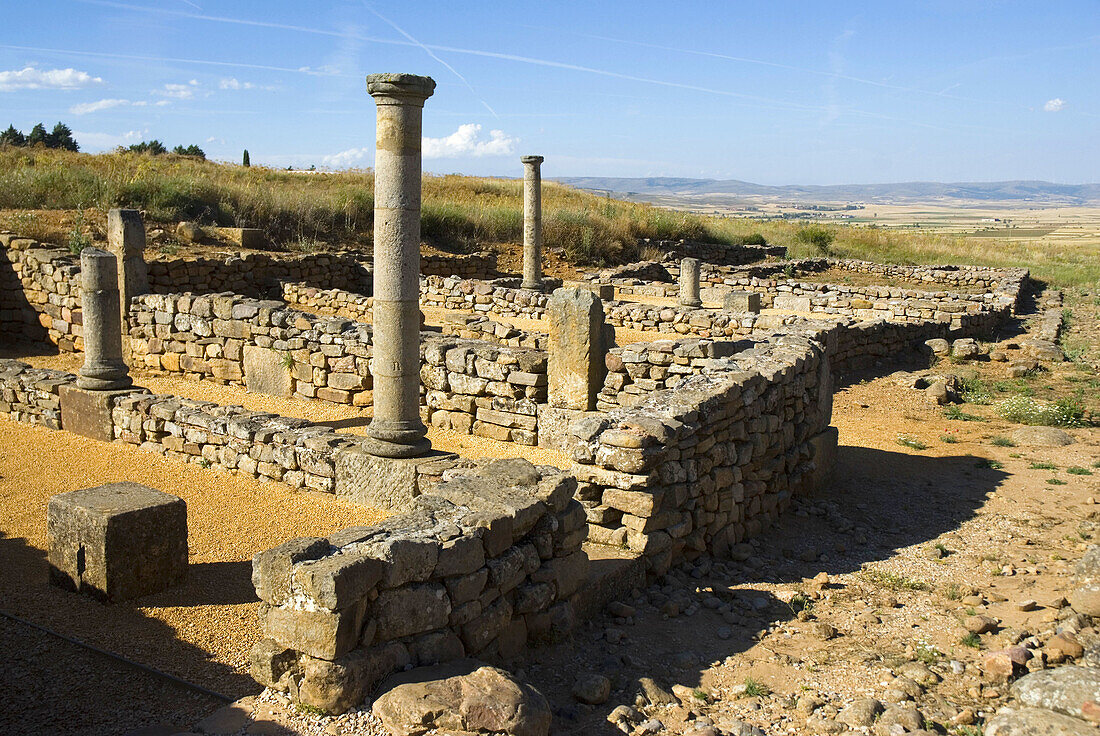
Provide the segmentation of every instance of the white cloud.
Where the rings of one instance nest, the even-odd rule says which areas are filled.
[[[507,136],[502,130],[490,130],[488,140],[480,139],[481,124],[461,124],[456,132],[443,138],[423,138],[423,157],[429,159],[468,156],[476,157],[509,155],[514,153],[518,139]]]
[[[107,149],[139,141],[143,138],[148,131],[138,131],[134,130],[121,134],[115,134],[88,132],[74,131],[73,136],[80,145],[82,150],[87,149]]]
[[[241,82],[235,78],[229,78],[220,80],[219,88],[223,90],[231,90],[252,89],[256,86],[248,82]]]
[[[198,81],[193,79],[186,84],[178,83],[173,83],[165,84],[163,88],[159,90],[154,90],[152,94],[178,99],[191,99],[195,97],[195,92],[199,85]]]
[[[86,72],[80,71],[70,68],[63,69],[41,70],[37,69],[32,66],[28,66],[21,70],[0,71],[0,91],[11,91],[19,89],[73,89],[84,88],[104,83],[101,78],[92,76]]]
[[[1046,102],[1043,109],[1048,112],[1057,112],[1063,110],[1066,105],[1066,101],[1060,98],[1054,98]]]
[[[373,149],[365,147],[363,148],[354,148],[343,151],[336,154],[324,156],[322,159],[322,165],[333,168],[345,168],[355,166],[373,158]]]
[[[68,111],[75,115],[82,115],[121,106],[132,104],[128,99],[104,99],[93,102],[75,104]]]

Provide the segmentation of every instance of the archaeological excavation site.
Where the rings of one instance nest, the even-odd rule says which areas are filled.
[[[953,419],[977,380],[956,376],[969,367],[1015,381],[1062,367],[1063,298],[1021,268],[887,264],[833,257],[791,258],[784,247],[653,239],[643,261],[577,271],[573,279],[544,274],[541,155],[524,155],[514,168],[523,182],[522,273],[508,273],[491,252],[421,256],[421,125],[436,84],[427,77],[380,73],[367,79],[377,110],[373,251],[290,253],[244,247],[263,232],[222,230],[241,247],[227,256],[154,253],[140,210],[110,209],[105,240],[77,253],[12,232],[0,233],[0,478],[4,501],[2,594],[7,648],[74,664],[62,680],[98,681],[118,707],[97,713],[82,733],[176,734],[669,733],[947,733],[1024,734],[998,725],[996,712],[1048,713],[1064,734],[1095,733],[1100,688],[1092,616],[1100,614],[1100,561],[1086,549],[1097,434],[1008,424],[995,452],[1052,452],[1050,462],[1084,471],[1023,504],[1001,458],[979,453],[991,425]],[[58,711],[29,697],[26,713],[80,720],[96,709],[74,696]],[[977,551],[1031,536],[1042,554]],[[1039,521],[1049,503],[1078,509],[1059,521]],[[948,567],[965,554],[974,558],[970,572]],[[921,456],[935,436],[955,437]]]

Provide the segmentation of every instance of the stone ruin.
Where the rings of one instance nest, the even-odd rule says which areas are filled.
[[[921,355],[926,341],[986,335],[1011,317],[1028,282],[1027,270],[966,267],[893,266],[831,259],[762,262],[775,248],[672,243],[661,260],[595,274],[560,288],[540,271],[540,156],[525,157],[524,278],[468,278],[463,266],[450,275],[419,269],[420,115],[435,83],[412,75],[372,75],[367,86],[377,102],[379,135],[374,260],[369,265],[335,256],[218,262],[168,269],[140,263],[144,234],[128,213],[111,214],[113,257],[88,250],[82,260],[11,234],[0,234],[0,320],[4,334],[43,341],[87,356],[79,376],[0,359],[0,412],[14,419],[130,444],[168,456],[348,498],[397,513],[376,526],[345,529],[326,538],[292,540],[254,557],[253,580],[264,605],[264,641],[251,653],[254,677],[301,703],[333,713],[351,706],[394,669],[470,656],[503,660],[529,644],[563,635],[617,594],[702,555],[722,556],[775,521],[795,497],[822,486],[835,459],[837,434],[830,425],[835,377]],[[311,421],[147,392],[125,383],[123,355],[131,365],[270,393],[374,409],[367,437],[339,433]],[[425,435],[427,425],[523,446],[543,446],[567,452],[570,467],[534,466],[522,459],[487,463],[431,450]],[[803,278],[830,269],[906,280],[912,287],[827,284]],[[418,304],[463,312],[440,331],[421,330]],[[653,334],[650,341],[617,346],[615,328]],[[545,320],[546,335],[502,322],[512,316]],[[127,334],[119,334],[119,300],[106,274],[117,275]]]

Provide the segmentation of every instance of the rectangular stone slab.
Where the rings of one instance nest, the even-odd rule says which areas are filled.
[[[245,344],[243,351],[244,378],[247,389],[251,392],[267,394],[273,396],[288,397],[292,395],[293,381],[290,369],[284,363],[284,354],[272,349]]]
[[[59,494],[50,498],[47,511],[49,578],[52,584],[107,602],[130,599],[160,591],[178,583],[186,573],[188,557],[186,504],[182,499],[138,483],[122,482]]]

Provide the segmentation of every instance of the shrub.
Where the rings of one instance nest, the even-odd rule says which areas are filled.
[[[764,236],[760,233],[753,233],[744,239],[744,244],[747,245],[764,246],[768,244]]]
[[[798,241],[810,245],[817,250],[817,252],[824,256],[831,256],[831,246],[836,237],[834,232],[820,225],[810,225],[799,229],[795,236]]]
[[[896,440],[899,445],[917,450],[923,450],[928,449],[928,445],[913,436],[905,434],[898,434]]]

